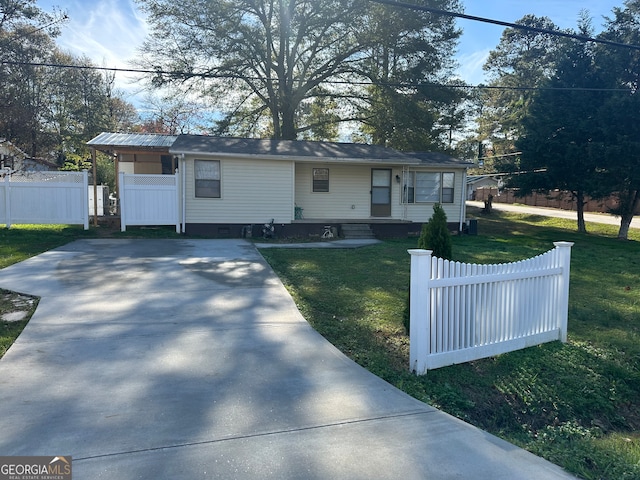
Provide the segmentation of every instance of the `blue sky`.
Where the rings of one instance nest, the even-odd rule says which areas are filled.
[[[39,0],[38,5],[46,11],[52,11],[55,6],[68,12],[70,19],[62,28],[62,33],[58,40],[59,47],[76,55],[85,55],[101,66],[128,68],[135,64],[136,50],[145,38],[147,32],[144,17],[133,0]],[[604,16],[610,16],[614,6],[623,6],[623,0],[462,0],[466,14],[510,22],[514,22],[529,13],[539,16],[547,16],[561,28],[575,27],[581,9],[587,9],[594,19],[594,27],[600,31]],[[467,83],[476,84],[483,81],[482,65],[490,51],[497,46],[504,27],[460,19],[457,23],[464,32],[459,45],[458,59],[460,66],[459,74]],[[117,79],[119,87],[132,97],[136,96],[140,87],[132,84],[133,77],[118,73]]]

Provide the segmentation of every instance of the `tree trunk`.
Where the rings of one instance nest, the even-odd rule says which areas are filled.
[[[640,204],[640,190],[637,190],[634,195],[630,195],[630,199],[628,204],[624,209],[621,216],[621,222],[617,238],[623,240],[628,240],[628,234],[631,222],[634,218],[635,212]]]
[[[288,105],[287,105],[282,108],[281,116],[280,139],[287,140],[297,140],[297,130],[295,124],[295,110]]]
[[[578,191],[576,194],[577,221],[578,225],[578,232],[583,233],[587,233],[585,220],[584,217],[584,207],[585,203],[584,198],[584,192]]]

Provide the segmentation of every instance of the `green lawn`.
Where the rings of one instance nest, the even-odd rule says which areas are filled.
[[[590,235],[575,234],[575,221],[496,213],[479,219],[479,236],[454,237],[454,259],[466,262],[493,263],[523,259],[553,249],[553,241],[573,241],[568,344],[556,342],[488,359],[431,371],[425,377],[416,377],[408,372],[408,340],[402,322],[409,282],[409,248],[415,248],[418,239],[389,241],[380,245],[354,250],[322,250],[266,249],[261,252],[281,277],[308,321],[330,341],[355,361],[411,395],[540,455],[585,479],[640,479],[640,231],[633,231],[628,242],[615,240],[616,228],[589,224]]]
[[[479,236],[454,237],[454,259],[466,262],[489,263],[524,259],[553,248],[553,241],[573,241],[568,344],[557,342],[475,362],[430,371],[424,378],[408,373],[408,340],[402,322],[409,284],[409,248],[415,248],[418,239],[390,241],[374,246],[354,250],[290,249],[267,249],[262,251],[290,291],[303,314],[317,330],[358,363],[412,395],[544,457],[587,479],[640,479],[640,262],[640,231],[632,230],[629,243],[615,240],[616,227],[589,224],[590,235],[575,234],[575,222],[495,212],[479,219]],[[49,226],[22,226],[0,231],[0,268],[79,238],[99,236],[173,238],[178,235],[168,229],[141,229],[123,233],[92,229],[88,233],[77,227]],[[26,322],[20,322],[0,331],[0,350],[9,346]]]

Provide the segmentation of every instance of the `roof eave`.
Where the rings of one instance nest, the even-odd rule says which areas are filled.
[[[220,152],[212,152],[192,151],[170,148],[168,152],[174,155],[196,156],[217,157],[233,159],[251,159],[264,161],[265,160],[290,161],[304,163],[338,163],[377,164],[420,165],[420,161],[407,160],[403,159],[380,159],[343,157],[307,157],[292,155],[275,155],[230,153]]]

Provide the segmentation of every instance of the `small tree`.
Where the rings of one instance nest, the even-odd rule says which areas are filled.
[[[432,255],[436,257],[451,260],[452,256],[452,245],[451,236],[447,227],[447,217],[440,203],[436,203],[433,208],[434,212],[429,221],[423,225],[420,237],[418,243],[418,248],[423,249],[432,250]],[[410,293],[407,297],[403,314],[403,323],[408,336],[410,333]]]
[[[418,244],[418,248],[432,250],[434,256],[441,258],[450,260],[452,257],[452,244],[451,237],[447,225],[447,217],[440,203],[436,203],[433,208],[434,213],[429,221],[423,225],[421,235]]]

